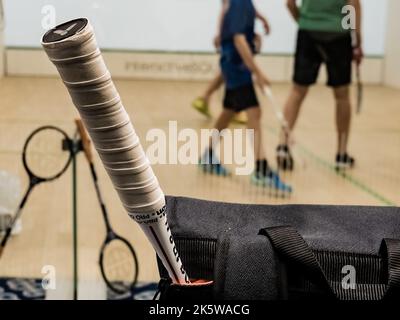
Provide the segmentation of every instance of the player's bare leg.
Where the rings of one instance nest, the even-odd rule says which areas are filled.
[[[248,118],[247,127],[249,129],[254,130],[254,147],[255,159],[258,160],[262,160],[266,158],[266,156],[262,141],[261,115],[261,109],[258,107],[254,107],[246,110],[247,118]]]
[[[343,86],[334,88],[334,93],[336,104],[336,123],[338,139],[337,154],[336,161],[336,165],[337,169],[350,168],[354,166],[354,159],[349,156],[347,152],[351,121],[351,109],[350,94],[350,90],[349,86]]]
[[[224,80],[222,74],[223,73],[218,73],[212,80],[207,87],[203,94],[198,97],[192,104],[193,108],[194,108],[202,114],[206,116],[207,118],[211,118],[211,114],[209,108],[211,98],[214,93],[224,84]],[[247,124],[247,118],[245,112],[240,112],[242,113],[237,114],[233,117],[231,121],[238,124]]]
[[[232,119],[235,115],[235,112],[232,110],[227,109],[223,109],[223,110],[220,115],[216,122],[215,127],[218,131],[221,131],[227,128],[228,128],[229,125]]]
[[[215,92],[223,85],[224,81],[222,74],[223,73],[218,73],[212,80],[207,87],[203,94],[194,101],[192,105],[195,109],[208,118],[212,118],[209,110],[209,104],[211,97],[213,94]]]
[[[284,115],[289,127],[289,132],[291,132],[294,128],[299,115],[300,109],[303,102],[309,90],[309,86],[302,86],[294,83],[285,106],[284,111]],[[277,159],[278,167],[283,170],[294,170],[294,161],[289,148],[290,138],[286,132],[282,130],[280,136],[280,143],[277,148]]]

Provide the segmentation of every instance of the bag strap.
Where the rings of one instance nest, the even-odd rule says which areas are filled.
[[[311,249],[299,233],[293,228],[289,226],[283,226],[279,227],[271,227],[260,230],[259,234],[268,237],[277,253],[283,257],[287,261],[296,265],[296,267],[300,268],[307,277],[323,288],[332,298],[336,297],[320,265]]]
[[[260,230],[259,234],[268,237],[272,245],[278,254],[290,263],[294,264],[311,280],[324,289],[331,297],[336,299],[340,296],[345,297],[334,290],[330,282],[327,278],[313,251],[303,238],[293,227],[287,226],[267,228]],[[384,239],[382,243],[380,253],[384,262],[387,266],[388,270],[387,285],[383,295],[372,293],[374,294],[356,295],[352,297],[369,297],[373,299],[379,298],[391,299],[400,294],[400,240],[390,239]]]
[[[384,239],[382,242],[380,253],[384,260],[388,269],[388,286],[387,290],[385,294],[385,299],[391,299],[397,296],[397,300],[400,293],[400,240],[390,239]]]

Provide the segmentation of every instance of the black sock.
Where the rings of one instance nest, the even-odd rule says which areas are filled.
[[[268,163],[266,159],[262,159],[264,160],[257,160],[256,163],[256,174],[258,175],[267,176],[267,175],[269,172],[269,168]]]
[[[210,146],[209,148],[204,151],[204,157],[203,155],[204,160],[202,161],[205,161],[205,164],[213,164],[213,154],[214,152],[212,147]]]
[[[208,150],[208,158],[209,164],[212,164],[213,162],[213,158],[214,160],[213,155],[213,148],[210,146]]]

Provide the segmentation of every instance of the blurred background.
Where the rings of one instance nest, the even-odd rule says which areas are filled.
[[[96,0],[3,0],[0,28],[0,223],[8,221],[28,183],[21,159],[22,148],[26,139],[33,130],[44,125],[53,125],[62,128],[72,137],[76,131],[74,120],[77,114],[63,85],[41,47],[41,38],[45,31],[64,21],[79,17],[87,17],[93,25],[98,41],[126,108],[145,147],[152,143],[145,138],[151,129],[161,129],[168,133],[170,121],[176,121],[179,129],[190,128],[198,131],[213,127],[213,122],[204,118],[191,107],[192,101],[201,94],[208,82],[218,72],[218,57],[212,41],[217,32],[217,21],[221,6],[218,0]],[[165,194],[228,202],[267,204],[309,204],[395,206],[400,205],[400,30],[400,2],[396,0],[362,0],[364,47],[366,57],[361,68],[364,94],[362,114],[353,116],[350,150],[358,162],[352,171],[337,174],[334,167],[336,140],[334,118],[335,106],[331,90],[324,85],[326,78],[325,69],[321,69],[318,86],[313,87],[305,103],[295,132],[296,170],[283,176],[296,189],[290,198],[277,197],[265,190],[252,186],[247,176],[237,176],[227,179],[203,174],[196,165],[156,164],[154,168]],[[85,158],[80,154],[77,159],[77,229],[73,224],[72,216],[73,202],[71,167],[59,180],[37,187],[29,199],[22,218],[0,262],[0,299],[5,286],[14,286],[15,291],[29,291],[34,298],[71,299],[73,295],[73,265],[78,267],[78,298],[104,299],[108,297],[98,266],[99,249],[105,236],[105,229]],[[254,0],[257,9],[269,19],[272,34],[263,38],[263,49],[257,60],[271,80],[278,103],[284,105],[290,88],[297,28],[287,10],[285,0]],[[137,225],[126,214],[96,154],[99,177],[114,228],[131,242],[137,252],[140,265],[139,279],[142,286],[158,282],[155,253]],[[260,95],[263,112],[264,136],[271,165],[275,166],[275,149],[278,142],[279,124],[267,99]],[[57,283],[55,290],[40,291],[42,277],[49,275],[47,266],[54,267]],[[211,109],[214,116],[220,111],[223,93],[221,89],[212,100]],[[72,245],[74,230],[78,238],[78,260],[74,262]],[[351,99],[355,105],[357,93],[355,84]],[[262,33],[262,26],[257,24],[257,29]],[[235,123],[231,128],[243,128]]]

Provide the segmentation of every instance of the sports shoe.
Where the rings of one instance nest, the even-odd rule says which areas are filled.
[[[209,152],[210,151],[206,151],[203,156],[199,159],[199,166],[205,174],[206,173],[207,173],[219,176],[229,176],[231,175],[228,169],[227,169],[222,165],[217,157]]]
[[[289,148],[288,145],[278,145],[277,150],[277,165],[280,170],[287,171],[293,171],[294,169],[294,160],[291,153]]]
[[[199,97],[192,102],[192,107],[202,114],[206,116],[207,118],[211,118],[211,114],[210,114],[208,102],[203,98],[201,97]]]
[[[219,164],[203,164],[199,163],[199,167],[201,168],[204,173],[206,173],[218,176],[227,177],[231,175],[230,173],[223,165]]]
[[[355,164],[355,159],[347,154],[346,152],[344,155],[337,154],[336,159],[336,170],[343,170],[353,168]]]
[[[241,112],[236,115],[235,116],[232,120],[232,122],[238,124],[243,125],[247,124],[248,121],[247,116],[245,112]]]
[[[271,170],[270,170],[267,175],[263,175],[259,173],[254,173],[251,177],[251,181],[254,185],[272,189],[278,191],[282,192],[285,194],[291,194],[293,190],[291,186],[286,184],[282,181],[277,173]]]

